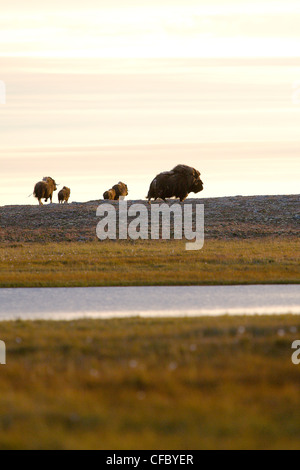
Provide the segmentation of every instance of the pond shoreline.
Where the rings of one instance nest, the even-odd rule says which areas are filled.
[[[62,320],[93,319],[105,319],[137,317],[144,318],[164,318],[197,317],[232,315],[267,315],[300,314],[300,292],[297,285],[250,285],[248,286],[211,286],[141,287],[57,288],[0,289],[0,321],[19,320]]]

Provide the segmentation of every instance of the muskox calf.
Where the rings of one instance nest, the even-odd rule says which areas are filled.
[[[118,201],[121,196],[124,197],[128,195],[128,189],[127,185],[121,182],[119,182],[119,183],[115,185],[109,190],[105,192],[104,191],[103,198],[105,199]]]
[[[71,194],[70,188],[64,186],[59,192],[58,194],[58,198],[59,204],[66,203],[68,203],[68,201],[70,197],[70,192]]]
[[[180,164],[178,165],[170,171],[163,172],[157,175],[151,183],[147,197],[149,202],[150,202],[152,198],[155,200],[159,198],[163,200],[174,197],[179,198],[181,202],[185,200],[190,192],[198,193],[203,190],[203,183],[200,178],[200,172],[197,170],[189,166]]]
[[[43,180],[37,183],[34,188],[34,195],[38,200],[40,205],[44,205],[43,204],[40,200],[44,198],[45,202],[47,202],[49,198],[51,203],[52,203],[53,192],[57,190],[57,186],[56,183],[53,178],[49,177],[44,177]]]
[[[104,192],[103,197],[106,200],[115,200],[116,194],[115,190],[111,189],[109,190]]]

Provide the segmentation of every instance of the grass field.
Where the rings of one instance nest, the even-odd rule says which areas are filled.
[[[300,433],[299,395],[300,391],[300,367],[292,364],[292,342],[300,337],[300,316],[282,316],[161,319],[84,320],[69,322],[0,322],[0,338],[7,345],[7,365],[0,366],[0,449],[114,449],[118,450],[161,449],[300,449]],[[300,283],[299,240],[291,238],[263,238],[244,240],[207,240],[201,251],[185,251],[184,242],[171,241],[36,243],[1,244],[0,249],[0,287],[64,287],[130,285],[195,285]]]
[[[185,252],[185,244],[181,241],[139,241],[79,243],[81,242],[40,244],[30,243],[26,244],[2,245],[0,249],[0,287],[38,287],[138,285],[197,285],[282,283],[298,283],[300,279],[300,260],[299,239],[265,239],[253,240],[207,240],[202,250]]]
[[[0,449],[186,449],[300,449],[300,417],[299,413],[300,367],[291,363],[291,343],[300,336],[300,317],[288,315],[276,317],[230,317],[182,319],[163,319],[85,320],[73,322],[2,322],[0,328],[0,336],[7,344],[7,365],[0,366]]]

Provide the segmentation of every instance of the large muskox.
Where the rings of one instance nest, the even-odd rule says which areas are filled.
[[[150,202],[152,198],[155,200],[159,198],[163,200],[174,197],[178,198],[182,201],[185,200],[190,192],[198,193],[203,190],[203,183],[200,178],[200,171],[186,165],[178,164],[173,170],[160,173],[154,179],[151,183],[147,197],[149,202]]]
[[[45,203],[49,198],[52,204],[52,200],[53,192],[57,190],[57,186],[56,183],[53,178],[49,177],[44,177],[43,180],[37,183],[34,188],[34,195],[38,200],[40,205],[44,205],[43,204],[40,199],[45,199]]]
[[[127,185],[121,182],[119,182],[119,183],[115,185],[109,190],[104,192],[103,197],[104,199],[113,200],[120,200],[118,199],[122,196],[124,197],[128,195],[128,189]]]
[[[69,188],[65,186],[59,191],[58,196],[58,198],[59,204],[66,203],[68,203],[68,201],[70,197],[70,192],[71,194],[70,188]]]

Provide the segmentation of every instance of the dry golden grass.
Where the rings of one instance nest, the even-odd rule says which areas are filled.
[[[123,285],[181,285],[226,284],[285,283],[296,283],[300,281],[299,258],[299,241],[295,239],[262,239],[258,240],[221,241],[207,240],[204,247],[201,251],[185,251],[184,241],[139,241],[79,243],[80,242],[64,243],[13,245],[1,245],[0,250],[0,287],[18,287],[41,286],[45,287],[60,286],[100,286]]]
[[[300,337],[300,317],[288,315],[276,317],[232,317],[180,319],[161,319],[85,320],[73,322],[1,322],[1,338],[7,344],[7,365],[0,367],[0,449],[262,449],[300,449],[300,420],[299,415],[300,369],[291,362],[291,342]]]

